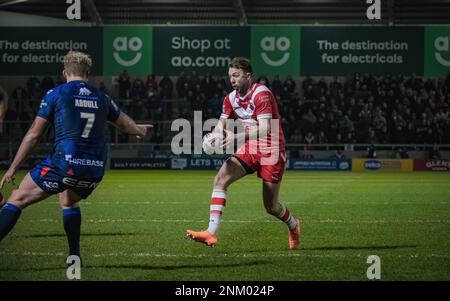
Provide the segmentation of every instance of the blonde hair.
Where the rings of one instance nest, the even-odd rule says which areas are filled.
[[[88,77],[90,69],[92,65],[92,60],[89,55],[82,52],[73,51],[69,51],[64,57],[64,68],[66,72],[72,75],[77,76]]]

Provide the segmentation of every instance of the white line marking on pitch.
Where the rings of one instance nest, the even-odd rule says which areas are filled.
[[[286,204],[316,205],[361,205],[359,206],[367,205],[425,205],[429,206],[431,202],[411,202],[407,201],[393,202],[380,202],[374,201],[366,202],[363,204],[360,202],[354,202],[336,201],[332,202],[328,201],[312,201],[309,197],[302,201],[286,201]],[[190,202],[174,201],[84,201],[80,204],[85,205],[101,205],[99,206],[108,205],[175,205],[186,204]],[[247,205],[249,202],[242,202],[238,201],[231,204],[236,205]],[[41,204],[48,205],[58,205],[58,202],[44,202]],[[442,205],[446,205],[450,204],[450,202],[441,201],[439,202],[434,202]],[[345,194],[349,194],[348,192]]]
[[[424,220],[420,219],[408,220],[351,220],[329,219],[313,220],[315,219],[308,219],[307,223],[311,224],[314,223],[326,223],[349,224],[383,224],[396,223],[394,224],[410,223],[414,224],[419,223],[450,223],[450,220],[430,220],[426,219]],[[207,222],[204,220],[176,219],[110,219],[91,219],[85,220],[85,222],[92,223],[114,223],[119,222],[150,223],[196,223]],[[280,223],[276,220],[261,220],[257,221],[253,220],[228,220],[224,219],[223,222],[226,223]],[[32,219],[28,220],[24,219],[22,221],[35,223],[38,222],[57,223],[61,223],[61,220],[57,219]]]
[[[291,252],[281,252],[247,253],[230,253],[202,254],[191,254],[157,253],[140,252],[138,253],[112,252],[114,253],[107,253],[91,254],[90,256],[97,258],[106,257],[139,258],[145,257],[146,258],[201,258],[212,257],[239,258],[250,258],[273,257],[301,257],[324,258],[344,258],[353,257],[346,254],[310,254]],[[52,257],[64,257],[68,255],[62,252],[35,252],[27,251],[25,252],[0,252],[0,255],[8,256],[41,257],[45,256]],[[399,254],[395,255],[383,255],[383,257],[406,258],[432,257],[445,258],[450,258],[450,254]],[[361,257],[364,255],[358,254],[352,256],[355,257]],[[305,251],[309,251],[306,248]]]

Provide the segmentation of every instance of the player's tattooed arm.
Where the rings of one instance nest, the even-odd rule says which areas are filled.
[[[121,112],[118,119],[113,123],[113,124],[123,132],[129,135],[134,135],[140,138],[144,137],[147,133],[147,129],[153,127],[153,125],[149,124],[138,124],[126,114],[123,112]]]

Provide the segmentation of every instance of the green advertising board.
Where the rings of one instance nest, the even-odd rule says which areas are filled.
[[[450,73],[450,27],[448,26],[446,27],[426,27],[425,30],[424,53],[424,76],[445,76]]]
[[[255,75],[289,75],[296,76],[300,75],[300,27],[283,27],[260,26],[251,28],[251,58]]]
[[[66,53],[71,50],[81,51],[90,54],[93,60],[92,74],[97,75],[102,73],[101,47],[98,42],[102,37],[102,28],[68,27],[43,28],[35,27],[0,27],[0,74],[4,76],[7,75],[48,75],[61,74],[63,67],[63,58]]]
[[[104,28],[103,41],[103,63],[104,67],[103,71],[104,75],[119,75],[123,70],[127,70],[131,75],[144,76],[153,73],[152,61],[153,43],[153,31],[152,27],[140,26],[112,26]]]
[[[178,75],[182,72],[189,74],[193,71],[204,74],[209,73],[212,75],[226,75],[228,71],[228,64],[231,59],[236,56],[240,56],[249,57],[249,29],[245,27],[154,27],[154,53],[153,64],[155,74],[161,74]]]
[[[301,40],[302,50],[302,75],[344,75],[359,72],[365,72],[375,74],[384,74],[388,73],[401,74],[423,73],[423,28],[415,27],[303,27]]]
[[[133,76],[145,76],[152,73],[160,75],[178,75],[182,72],[189,74],[194,70],[201,74],[226,75],[229,61],[236,56],[249,57],[252,61],[255,75],[279,76],[320,75],[348,75],[356,72],[378,74],[415,74],[429,76],[446,76],[450,71],[450,26],[404,27],[321,27],[276,26],[228,27],[204,27],[196,26],[182,27],[106,26],[102,27],[61,27],[51,28],[27,27],[0,27],[0,75],[52,75],[61,73],[63,57],[69,50],[83,51],[91,55],[93,60],[91,74],[115,76],[126,70]]]

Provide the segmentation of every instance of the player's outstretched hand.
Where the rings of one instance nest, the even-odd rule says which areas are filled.
[[[0,183],[0,190],[2,189],[5,183],[8,183],[13,182],[14,186],[15,185],[14,180],[15,180],[14,176],[16,172],[16,170],[10,168],[10,169],[7,170],[2,179]]]
[[[137,127],[140,133],[136,136],[139,140],[140,139],[146,136],[148,128],[153,128],[153,125],[151,124],[137,124]]]

